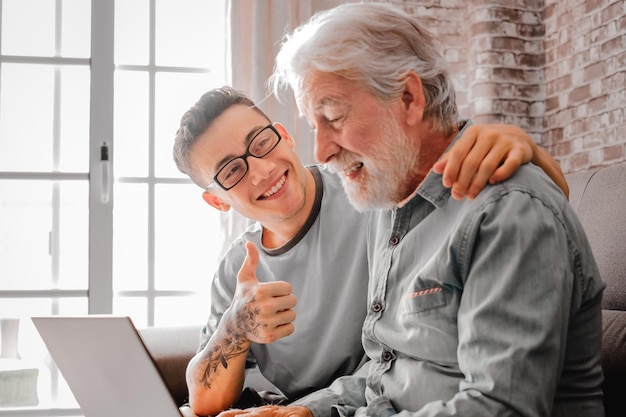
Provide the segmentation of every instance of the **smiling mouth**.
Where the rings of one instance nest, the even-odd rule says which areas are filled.
[[[359,170],[363,167],[363,164],[364,163],[360,162],[347,168],[342,171],[343,175],[350,178],[352,176]]]
[[[276,193],[282,188],[286,181],[287,177],[285,173],[272,188],[268,191],[262,195],[262,198],[268,198],[275,194]]]

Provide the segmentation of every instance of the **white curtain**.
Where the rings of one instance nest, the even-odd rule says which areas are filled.
[[[314,163],[313,148],[314,144],[311,130],[304,119],[300,117],[291,93],[286,91],[280,102],[270,93],[267,82],[273,70],[274,60],[285,34],[290,32],[310,17],[316,11],[339,5],[340,0],[227,0],[227,26],[228,50],[227,65],[231,85],[247,94],[273,121],[282,123],[296,140],[296,151],[305,164]],[[223,254],[234,238],[240,235],[251,222],[231,210],[222,215],[222,228],[224,240]]]
[[[230,81],[233,86],[246,92],[272,120],[282,123],[296,140],[296,151],[305,163],[313,163],[313,145],[310,129],[305,121],[299,117],[294,101],[290,93],[286,92],[279,103],[270,93],[267,82],[273,70],[274,60],[284,36],[310,17],[314,11],[314,0],[228,0],[230,44],[227,49],[230,53],[229,62]]]

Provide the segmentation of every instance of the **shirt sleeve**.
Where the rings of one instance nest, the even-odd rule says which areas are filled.
[[[315,417],[323,417],[340,416],[345,417],[354,415],[355,410],[366,405],[365,395],[366,379],[370,362],[368,361],[352,375],[344,376],[337,379],[327,388],[316,391],[294,402],[293,405],[301,405],[306,407],[312,412]]]

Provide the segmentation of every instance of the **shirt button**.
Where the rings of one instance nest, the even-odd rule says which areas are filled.
[[[392,353],[388,351],[384,351],[381,357],[382,361],[387,362],[392,360],[393,359],[393,355]]]
[[[377,313],[383,310],[383,305],[379,302],[375,302],[371,307],[373,312]]]
[[[397,236],[395,236],[390,239],[389,243],[394,246],[398,244],[400,240]]]

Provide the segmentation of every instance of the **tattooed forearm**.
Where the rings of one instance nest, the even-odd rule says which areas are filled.
[[[207,350],[205,357],[206,367],[201,381],[206,388],[211,388],[212,380],[220,365],[225,369],[228,368],[228,361],[240,355],[247,353],[251,336],[256,336],[259,327],[263,327],[266,325],[256,321],[260,311],[251,307],[252,302],[246,304],[245,307],[238,311],[234,321],[228,323],[224,332],[225,336],[220,343]]]

